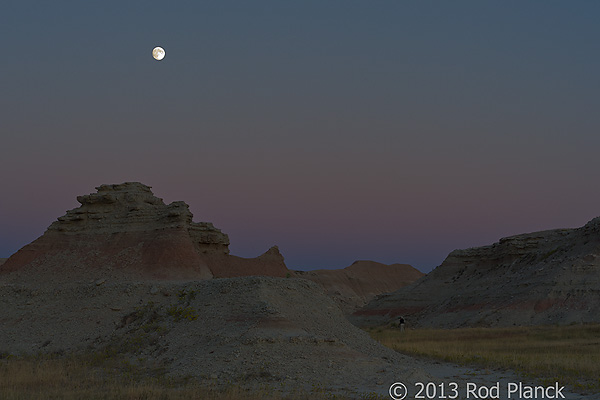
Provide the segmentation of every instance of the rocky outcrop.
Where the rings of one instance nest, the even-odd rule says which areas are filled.
[[[27,285],[8,285],[0,283],[0,355],[39,354],[111,354],[115,363],[122,361],[133,368],[146,368],[154,374],[161,369],[170,377],[185,377],[204,385],[222,385],[226,388],[261,389],[272,386],[277,390],[349,392],[339,398],[368,398],[359,392],[387,393],[390,383],[400,379],[410,384],[416,381],[431,381],[432,377],[424,373],[419,361],[400,354],[377,343],[365,332],[350,324],[332,300],[325,296],[318,285],[304,280],[266,277],[242,277],[184,282],[116,282],[76,284],[70,283],[33,289]]]
[[[396,264],[388,265],[372,261],[355,261],[351,266],[343,269],[333,270],[294,271],[294,276],[314,281],[323,287],[327,295],[335,300],[345,313],[352,313],[380,294],[392,292],[413,282],[425,275],[413,267],[406,264]]]
[[[563,324],[600,321],[600,218],[596,218],[580,229],[559,229],[507,237],[492,245],[462,250],[453,250],[442,264],[424,278],[391,294],[381,296],[354,314],[352,318],[355,323],[364,325],[385,323],[399,315],[404,316],[409,324],[436,327],[481,326],[498,326],[532,324]]]
[[[289,276],[290,272],[285,265],[284,258],[279,251],[278,246],[273,246],[265,253],[255,258],[243,258],[231,255],[227,257],[215,255],[208,255],[204,257],[210,266],[213,273],[214,278],[223,278],[254,275],[260,275],[278,277],[284,277]]]
[[[0,269],[0,274],[10,274],[16,277],[55,279],[67,277],[71,279],[167,279],[172,280],[253,275],[285,276],[288,272],[282,257],[246,259],[229,255],[229,237],[208,222],[195,222],[187,204],[180,201],[166,205],[160,198],[155,197],[148,186],[135,182],[96,187],[97,193],[77,197],[81,207],[69,211],[52,224],[42,236],[10,257]]]
[[[113,185],[102,185],[96,188],[98,192],[90,195],[78,196],[77,201],[82,205],[78,208],[67,211],[66,215],[57,219],[48,229],[49,233],[55,231],[65,235],[130,233],[169,230],[186,230],[198,251],[205,253],[210,252],[221,254],[229,254],[229,237],[211,224],[207,222],[196,223],[192,221],[193,216],[186,203],[179,201],[167,205],[159,198],[155,197],[148,186],[135,182]]]

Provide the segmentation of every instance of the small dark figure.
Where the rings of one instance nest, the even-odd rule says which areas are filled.
[[[395,328],[400,329],[401,332],[404,331],[404,327],[405,321],[403,317],[397,317],[390,322],[388,326],[392,327],[390,328]]]

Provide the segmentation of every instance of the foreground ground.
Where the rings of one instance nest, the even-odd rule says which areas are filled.
[[[600,394],[600,323],[586,325],[498,328],[430,329],[400,331],[396,329],[373,328],[369,332],[373,338],[385,345],[405,354],[429,357],[463,365],[476,365],[483,368],[512,370],[525,377],[532,378],[542,383],[559,382],[563,385],[569,385],[575,392]]]
[[[568,398],[597,399],[600,387],[600,325],[579,325],[564,327],[544,327],[487,329],[479,328],[448,330],[408,330],[402,333],[393,329],[373,329],[368,333],[384,344],[406,354],[439,359],[437,375],[447,371],[446,377],[471,374],[492,383],[502,375],[507,379],[516,379],[510,372],[497,373],[498,369],[514,370],[522,378],[542,384],[557,382],[568,385],[577,392],[591,394]],[[0,360],[0,397],[7,400],[26,399],[148,399],[212,399],[216,400],[253,399],[275,400],[280,399],[345,399],[343,395],[333,395],[316,386],[309,391],[290,393],[273,386],[248,393],[233,382],[227,387],[198,386],[194,380],[165,378],[158,370],[141,370],[131,365],[126,359],[108,358],[100,354],[90,354],[83,356],[40,356],[18,357],[4,355]],[[374,394],[363,394],[362,399],[385,399],[390,397]],[[451,364],[478,366],[468,369]],[[436,365],[430,361],[428,365]]]
[[[273,387],[256,390],[251,393],[234,384],[226,388],[221,387],[199,386],[191,380],[181,379],[174,380],[160,376],[152,376],[145,371],[134,368],[122,361],[101,359],[90,354],[90,356],[50,357],[46,356],[28,357],[10,357],[0,360],[0,396],[3,400],[80,399],[172,400],[181,399],[232,400],[244,399],[249,400],[268,400],[287,399],[291,400],[310,399],[323,400],[346,399],[341,395],[331,395],[316,387],[309,392],[297,392],[282,394],[278,389]],[[374,400],[387,398],[373,394],[366,394],[361,398]]]

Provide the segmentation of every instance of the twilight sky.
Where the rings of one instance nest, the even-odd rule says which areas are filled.
[[[7,257],[42,234],[52,221],[78,205],[75,196],[92,193],[99,184],[141,180],[166,201],[187,201],[197,221],[211,221],[230,236],[232,254],[248,257],[257,256],[277,243],[291,269],[343,268],[357,259],[409,263],[426,272],[439,265],[451,250],[492,243],[503,236],[545,229],[580,226],[600,214],[600,97],[600,1],[279,1],[4,1],[0,7],[0,41],[2,48],[0,92],[0,257]],[[164,61],[154,61],[150,51],[159,44],[167,51]]]

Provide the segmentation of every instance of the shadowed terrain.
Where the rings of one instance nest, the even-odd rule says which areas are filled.
[[[408,381],[435,379],[425,373],[420,362],[398,354],[373,341],[366,333],[349,323],[337,303],[325,294],[324,286],[357,296],[358,303],[379,291],[395,288],[420,274],[411,267],[403,265],[391,266],[368,262],[359,262],[343,271],[341,277],[314,282],[293,277],[276,245],[259,257],[248,259],[229,255],[229,237],[207,222],[193,222],[187,205],[181,201],[167,205],[152,194],[148,186],[135,182],[97,187],[97,193],[78,197],[81,207],[69,211],[50,226],[42,236],[10,257],[0,268],[0,354],[14,356],[37,354],[74,355],[119,361],[151,376],[192,377],[202,384],[217,385],[235,382],[241,387],[251,389],[271,385],[290,390],[312,390],[315,386],[353,396],[363,393],[385,393],[390,383],[403,376]],[[381,275],[369,284],[370,275]],[[318,273],[307,273],[313,279]]]
[[[428,327],[495,326],[564,324],[586,322],[598,322],[600,313],[600,218],[595,218],[581,228],[551,230],[507,237],[492,245],[462,250],[452,251],[440,266],[420,280],[393,293],[381,295],[351,317],[358,325],[372,325],[383,324],[400,315],[404,315],[410,325]]]
[[[351,266],[338,270],[294,271],[295,276],[314,281],[322,286],[325,290],[326,294],[333,298],[346,313],[351,313],[363,306],[377,295],[392,292],[421,278],[424,274],[408,264],[397,264],[387,265],[371,261],[355,261]]]

